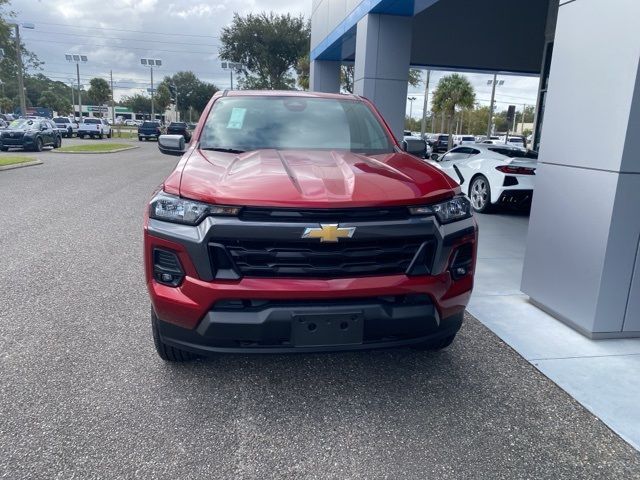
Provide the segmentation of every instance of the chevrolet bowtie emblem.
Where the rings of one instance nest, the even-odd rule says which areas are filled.
[[[306,228],[301,238],[320,239],[321,242],[337,242],[341,238],[351,238],[354,234],[356,227],[341,228],[336,224],[332,224],[328,225],[321,225],[320,228]]]

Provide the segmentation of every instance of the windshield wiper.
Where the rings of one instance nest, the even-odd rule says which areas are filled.
[[[246,152],[243,150],[235,149],[231,148],[213,147],[201,147],[202,150],[216,151],[220,152],[231,153],[240,154]]]

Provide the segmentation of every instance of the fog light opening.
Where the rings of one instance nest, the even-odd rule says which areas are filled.
[[[181,283],[184,277],[184,272],[176,254],[167,250],[157,248],[153,250],[153,274],[156,281],[167,286],[176,287]]]
[[[470,243],[466,243],[457,248],[454,253],[452,258],[450,270],[452,278],[455,280],[459,280],[469,274],[471,270],[473,259],[473,245]]]

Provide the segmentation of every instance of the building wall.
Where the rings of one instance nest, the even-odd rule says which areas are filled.
[[[359,4],[363,3],[363,0],[313,0],[311,23],[312,28],[311,39],[311,51],[348,16]]]

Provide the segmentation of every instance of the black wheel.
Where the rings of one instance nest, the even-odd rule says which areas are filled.
[[[192,353],[167,345],[161,340],[157,323],[158,320],[152,308],[151,313],[151,319],[153,339],[155,348],[158,355],[164,360],[168,362],[186,362],[198,358],[198,356]]]
[[[1,148],[0,146],[0,151],[4,151],[5,152],[9,150],[9,148],[4,146],[2,146]]]
[[[62,140],[61,137],[56,137],[54,141],[53,148],[55,149],[60,148],[62,144]]]
[[[141,136],[138,136],[138,140],[141,141],[143,140]]]
[[[99,140],[100,139],[103,139],[104,135],[102,133],[98,135]]]
[[[112,138],[112,133],[111,131],[107,134],[107,138],[110,138],[108,139]]]
[[[81,139],[84,139],[84,135],[80,134],[77,134],[77,137]]]
[[[413,345],[412,348],[417,350],[428,351],[436,351],[441,350],[446,348],[452,344],[456,336],[455,332],[454,334],[443,338],[434,342],[427,342],[419,344]]]
[[[469,190],[469,196],[473,208],[476,212],[483,213],[487,213],[491,208],[491,188],[488,179],[482,175],[478,175],[472,179]]]
[[[34,151],[39,152],[41,152],[44,146],[42,138],[38,137],[37,137],[35,141],[34,148],[33,146]]]
[[[71,138],[73,135],[73,131],[70,127],[67,131],[67,138]]]

